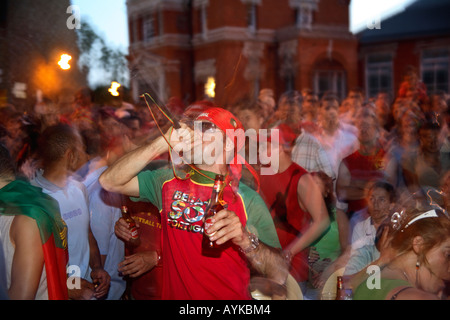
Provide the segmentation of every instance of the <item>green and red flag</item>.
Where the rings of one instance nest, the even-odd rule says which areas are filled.
[[[61,217],[59,205],[57,201],[48,195],[42,192],[41,188],[36,187],[25,181],[20,180],[16,180],[3,187],[0,191],[0,215],[25,215],[35,220],[39,229],[44,256],[44,261],[47,278],[48,294],[49,300],[68,300],[67,277],[66,270],[68,262],[67,237],[67,227]]]

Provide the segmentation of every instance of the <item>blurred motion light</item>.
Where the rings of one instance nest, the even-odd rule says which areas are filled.
[[[119,92],[116,90],[121,87],[121,83],[120,85],[119,83],[114,81],[114,82],[111,83],[111,87],[107,90],[111,93],[112,96],[117,96],[115,97],[119,96]]]
[[[60,69],[67,70],[71,68],[70,64],[69,66],[69,61],[73,58],[70,55],[66,54],[62,54],[58,63],[58,65],[62,68]]]
[[[216,88],[215,78],[213,77],[208,77],[207,81],[205,85],[205,94],[210,98],[214,98],[215,96],[215,86]]]

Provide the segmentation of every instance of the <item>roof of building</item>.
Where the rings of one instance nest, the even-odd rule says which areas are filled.
[[[367,28],[356,35],[362,44],[366,44],[379,42],[394,41],[435,36],[450,35],[450,0],[416,0],[403,11],[386,19],[381,21],[380,29],[375,28],[371,29]]]

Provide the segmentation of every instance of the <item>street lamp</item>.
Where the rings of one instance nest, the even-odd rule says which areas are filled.
[[[58,63],[61,69],[66,70],[70,69],[71,67],[69,63],[69,61],[73,58],[70,55],[66,54],[62,54]]]
[[[205,93],[209,98],[214,98],[215,96],[215,90],[216,86],[215,79],[214,77],[208,77],[207,81],[204,87]]]
[[[111,95],[116,97],[119,96],[119,92],[117,91],[121,86],[121,84],[117,82],[114,81],[111,83],[111,87],[107,90],[109,91]]]

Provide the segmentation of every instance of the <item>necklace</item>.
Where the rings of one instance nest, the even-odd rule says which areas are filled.
[[[410,282],[408,277],[405,271],[401,272],[403,273],[403,275],[408,282]]]

